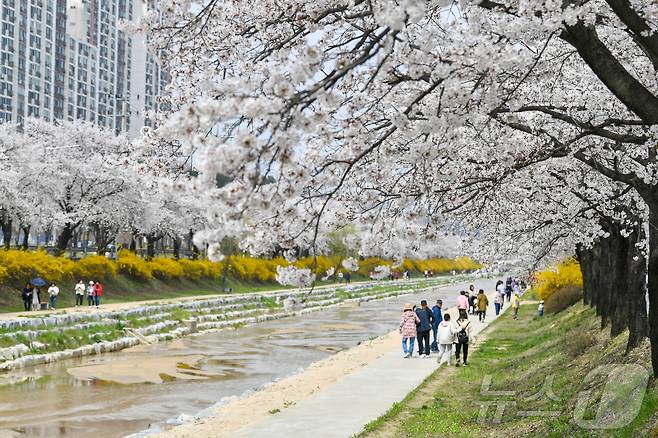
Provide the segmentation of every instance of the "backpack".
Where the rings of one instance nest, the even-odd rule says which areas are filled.
[[[467,328],[470,323],[470,322],[460,330],[457,334],[457,339],[460,344],[464,344],[468,343],[469,339],[469,337],[465,329]]]

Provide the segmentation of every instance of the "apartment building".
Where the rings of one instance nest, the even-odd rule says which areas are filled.
[[[15,121],[21,123],[25,117],[41,117],[49,120],[80,119],[135,136],[144,125],[151,124],[146,117],[149,110],[158,110],[156,96],[161,94],[169,78],[147,52],[143,37],[122,32],[119,25],[121,20],[133,21],[144,13],[145,3],[141,0],[2,0],[0,56],[0,121]]]

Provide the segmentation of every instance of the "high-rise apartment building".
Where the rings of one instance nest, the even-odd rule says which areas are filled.
[[[48,120],[63,119],[82,119],[135,137],[142,126],[150,123],[145,118],[145,111],[157,109],[156,95],[161,94],[168,78],[145,48],[144,37],[124,33],[118,28],[121,20],[133,21],[144,13],[145,3],[140,0],[2,0],[2,19],[0,51],[0,120],[21,122],[26,117],[41,117]]]

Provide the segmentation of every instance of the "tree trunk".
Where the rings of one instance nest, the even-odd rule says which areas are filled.
[[[649,209],[649,249],[648,272],[648,280],[647,284],[649,303],[649,336],[651,343],[651,353],[652,365],[654,377],[658,377],[658,197],[654,196],[655,199],[651,202],[647,202]]]
[[[134,232],[133,234],[132,232],[129,248],[130,251],[136,254],[137,252],[137,237]]]
[[[626,283],[629,296],[628,320],[629,336],[627,347],[627,351],[638,346],[649,334],[646,299],[646,284],[647,266],[645,257],[641,254],[639,249],[635,244],[642,241],[646,238],[643,225],[640,221],[634,233],[629,237],[630,243],[627,255],[627,270],[626,268],[627,279]]]
[[[147,253],[146,255],[147,259],[151,259],[156,256],[155,255],[155,247],[157,242],[162,239],[163,235],[158,235],[154,233],[150,233],[145,236],[147,241]]]
[[[192,259],[197,259],[200,253],[199,249],[198,248],[194,243],[193,241],[194,233],[192,229],[190,229],[188,235],[188,245],[193,254]]]
[[[594,279],[592,273],[592,266],[593,262],[592,257],[592,248],[587,248],[580,243],[576,248],[576,255],[580,266],[583,279],[583,301],[585,305],[593,306],[592,297],[596,290],[594,287]]]
[[[73,235],[74,229],[75,231],[75,226],[67,222],[59,234],[57,238],[56,246],[56,250],[58,255],[62,255],[66,250]]]
[[[7,218],[2,221],[1,227],[2,225],[3,243],[4,247],[7,251],[8,250],[10,249],[12,233],[12,220]]]
[[[173,254],[175,259],[179,259],[180,257],[181,243],[181,238],[178,236],[174,236],[172,237],[173,243]]]
[[[23,238],[21,246],[22,251],[23,250],[28,250],[29,248],[29,235],[31,227],[30,225],[20,225],[21,229],[23,232]]]
[[[104,255],[107,251],[109,245],[113,239],[112,238],[113,234],[111,230],[99,224],[95,223],[93,224],[94,238],[96,245],[96,251],[98,255]]]

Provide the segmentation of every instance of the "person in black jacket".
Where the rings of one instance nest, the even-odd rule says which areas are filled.
[[[26,283],[25,287],[22,290],[22,294],[21,294],[24,306],[24,310],[29,311],[31,307],[32,301],[32,289],[30,285],[30,283]]]
[[[431,310],[427,305],[427,300],[421,300],[421,307],[416,309],[415,311],[420,320],[417,326],[417,337],[419,349],[419,354],[421,358],[430,358],[430,333],[433,321],[433,315]]]

